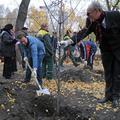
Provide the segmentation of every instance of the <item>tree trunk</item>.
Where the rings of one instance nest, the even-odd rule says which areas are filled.
[[[113,10],[111,11],[116,10],[118,9],[118,5],[120,2],[120,0],[116,0],[112,5],[111,1],[107,0],[106,0],[106,4],[109,11]]]
[[[30,0],[22,0],[21,4],[20,5],[17,18],[16,23],[15,30],[17,31],[21,30],[22,26],[23,27],[27,17],[28,8],[29,6]]]
[[[109,0],[106,0],[107,9],[110,11],[111,11],[111,9],[110,5]]]

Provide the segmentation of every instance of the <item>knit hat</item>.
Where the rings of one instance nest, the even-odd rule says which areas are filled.
[[[4,27],[4,29],[9,30],[13,29],[13,25],[11,24],[6,24]]]
[[[49,26],[48,25],[44,23],[42,25],[41,23],[41,28],[45,28]]]

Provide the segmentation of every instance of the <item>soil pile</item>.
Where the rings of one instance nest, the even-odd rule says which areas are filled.
[[[0,101],[0,120],[119,120],[120,116],[120,112],[119,108],[114,109],[112,108],[110,103],[105,104],[103,105],[101,104],[97,104],[97,99],[103,97],[104,95],[103,71],[99,69],[90,70],[86,69],[83,69],[81,66],[76,68],[68,64],[62,72],[60,72],[60,78],[62,85],[61,89],[61,93],[59,97],[60,105],[59,103],[60,110],[58,115],[57,110],[57,102],[58,98],[57,93],[55,88],[56,84],[55,80],[47,81],[48,87],[50,90],[51,94],[50,96],[46,95],[41,96],[37,97],[36,94],[36,89],[38,89],[34,83],[32,79],[31,82],[27,84],[22,83],[23,75],[23,71],[19,71],[14,75],[12,79],[8,80],[5,80],[2,76],[2,67],[1,67],[0,68]]]

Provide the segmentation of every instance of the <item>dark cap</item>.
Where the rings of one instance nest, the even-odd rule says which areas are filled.
[[[45,28],[49,26],[45,23],[43,23],[42,25],[41,23],[41,28]]]
[[[4,29],[9,30],[13,29],[13,25],[11,24],[6,24],[4,27]]]

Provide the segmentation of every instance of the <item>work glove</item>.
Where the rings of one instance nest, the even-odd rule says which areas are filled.
[[[23,57],[25,58],[23,59],[25,62],[29,60],[28,59],[27,57]]]
[[[60,45],[64,47],[68,47],[67,46],[72,44],[73,42],[70,38],[69,40],[63,41],[60,42]]]
[[[37,68],[33,68],[33,73],[32,71],[33,76],[37,77]]]

